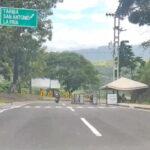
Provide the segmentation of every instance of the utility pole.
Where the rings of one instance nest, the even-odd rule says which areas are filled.
[[[113,80],[114,80],[118,79],[120,75],[119,70],[119,53],[120,37],[120,30],[121,32],[120,25],[120,15],[116,13],[107,13],[106,16],[109,16],[114,17],[114,36],[113,51]]]

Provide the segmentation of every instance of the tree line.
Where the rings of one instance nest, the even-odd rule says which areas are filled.
[[[125,19],[127,17],[129,21],[131,23],[139,25],[140,27],[146,25],[146,26],[150,26],[150,0],[119,0],[119,5],[117,9],[117,13],[119,14],[121,19]],[[148,84],[150,84],[150,78],[147,73],[150,68],[149,61],[146,62],[144,66],[144,64],[143,60],[139,57],[136,58],[134,57],[132,52],[131,51],[131,46],[127,44],[129,43],[127,41],[123,41],[125,42],[122,42],[120,48],[121,58],[120,62],[121,66],[119,67],[123,67],[125,65],[129,68],[133,79],[135,75],[136,76],[133,72],[134,69],[135,71],[138,67],[141,68],[140,71],[138,79]],[[142,45],[145,49],[149,47],[150,47],[150,39],[147,41],[143,41]],[[129,56],[126,55],[129,54]],[[125,59],[128,58],[127,60]]]
[[[150,26],[150,0],[119,0],[119,5],[117,9],[117,13],[119,14],[121,19],[128,18],[129,22],[139,25],[140,27],[146,25],[146,26]],[[150,85],[150,60],[149,60],[144,63],[139,56],[138,58],[133,57],[133,55],[131,52],[131,46],[127,46],[127,42],[125,42],[121,43],[122,51],[121,58],[122,58],[121,67],[123,62],[125,62],[126,66],[128,66],[130,69],[131,74],[132,78],[135,78],[135,75],[137,79],[149,85]],[[144,99],[147,101],[149,101],[149,89],[142,95],[140,92],[135,94],[137,99],[140,97],[143,96],[139,99]],[[150,47],[150,39],[146,41],[145,41],[141,44],[145,49],[149,47]],[[127,50],[130,54],[130,56],[127,61],[123,58],[124,52]],[[138,76],[133,73],[133,69],[136,70],[137,70],[138,66],[140,68],[138,72]],[[128,57],[127,55],[126,58]]]
[[[34,9],[38,10],[38,28],[14,27],[7,27],[1,26],[0,29],[0,74],[4,79],[10,83],[9,92],[14,92],[16,91],[20,93],[23,86],[29,88],[30,93],[32,92],[31,85],[31,79],[36,77],[58,79],[64,87],[68,92],[72,92],[77,89],[82,88],[86,88],[93,84],[97,84],[99,81],[97,77],[97,72],[89,61],[88,61],[81,56],[73,53],[50,53],[46,52],[45,48],[43,48],[43,43],[52,38],[52,23],[48,16],[53,15],[52,9],[54,7],[58,0],[13,0],[13,1],[7,0],[1,0],[1,7],[10,7],[19,8]]]

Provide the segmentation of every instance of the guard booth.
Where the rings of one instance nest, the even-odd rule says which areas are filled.
[[[149,86],[143,83],[139,82],[129,79],[122,77],[121,78],[110,83],[109,83],[101,88],[103,90],[116,91],[116,94],[107,94],[107,104],[116,104],[121,102],[123,102],[119,100],[120,96],[119,95],[119,91],[135,91],[143,89],[147,89],[148,87]]]

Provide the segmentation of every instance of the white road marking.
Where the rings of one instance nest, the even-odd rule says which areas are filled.
[[[51,106],[45,106],[46,110],[47,109],[51,108]]]
[[[54,108],[62,108],[62,106],[57,106]]]
[[[5,111],[10,109],[2,109],[1,111],[0,109],[0,113],[4,112]]]
[[[35,106],[35,108],[41,108],[41,106]]]
[[[4,111],[11,110],[13,109],[23,107],[21,106],[13,106],[13,107],[5,109],[0,110],[0,113],[3,113]]]
[[[113,109],[118,108],[114,106],[113,106],[109,107]]]
[[[26,104],[16,105],[11,105],[10,108],[9,108],[5,109],[7,108],[0,110],[0,113],[2,113],[8,110],[10,110],[23,107],[27,105],[27,102]],[[29,104],[30,104],[30,103],[29,102]]]
[[[75,110],[71,107],[66,107],[69,109],[74,112]]]
[[[91,106],[89,107],[86,108],[92,109],[95,108]]]
[[[31,108],[31,106],[24,106],[24,108]]]
[[[62,103],[63,106],[66,106],[66,104]]]
[[[99,136],[99,137],[103,135],[94,127],[84,118],[80,118],[85,125],[97,136]]]
[[[103,107],[101,106],[97,108],[102,108],[102,109],[107,107]]]
[[[79,107],[75,107],[78,108],[84,108],[81,106],[77,106]]]
[[[9,109],[13,109],[23,107],[21,106],[13,106]]]

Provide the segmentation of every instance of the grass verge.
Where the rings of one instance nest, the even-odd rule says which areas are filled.
[[[19,93],[15,94],[17,93],[12,94],[0,93],[0,106],[5,104],[6,103],[18,102],[29,101],[36,101],[40,100],[40,96],[33,95],[27,94],[17,94]]]

